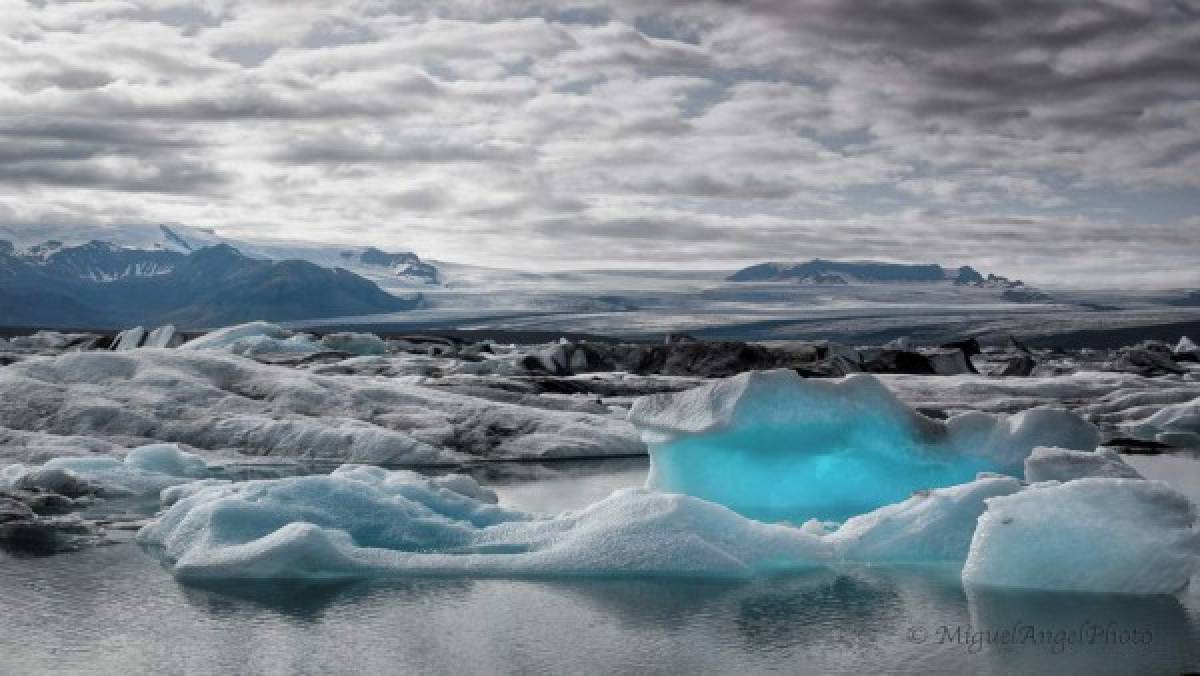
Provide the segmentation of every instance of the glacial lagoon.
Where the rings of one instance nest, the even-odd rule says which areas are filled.
[[[830,673],[1173,673],[1200,668],[1200,591],[1193,588],[1178,597],[964,590],[956,568],[867,566],[800,572],[741,581],[657,577],[616,579],[439,577],[322,583],[179,583],[129,535],[116,544],[42,557],[4,553],[0,581],[0,673],[368,673],[645,673],[649,672]],[[618,488],[641,485],[648,467],[642,458],[592,462],[496,464],[469,469],[475,478],[498,494],[502,506],[547,513],[580,508]],[[1189,455],[1125,458],[1147,477],[1165,479],[1194,499],[1200,496],[1200,461]],[[111,500],[103,508],[116,512],[153,511],[154,502]],[[269,473],[261,468],[230,473],[242,478]]]

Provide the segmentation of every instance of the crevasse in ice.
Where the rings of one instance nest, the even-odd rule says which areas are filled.
[[[647,487],[681,493],[717,502],[752,518],[767,520],[842,519],[903,500],[915,491],[964,483],[984,470],[1019,475],[1025,458],[1036,446],[1056,446],[1091,451],[1099,441],[1098,431],[1076,414],[1056,409],[1034,409],[1010,416],[972,412],[940,422],[921,415],[902,402],[872,375],[855,375],[839,380],[804,379],[789,369],[747,373],[686,392],[646,396],[635,403],[629,417],[650,449],[652,464]]]

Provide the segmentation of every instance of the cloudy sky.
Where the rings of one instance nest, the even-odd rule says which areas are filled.
[[[377,244],[447,260],[522,268],[728,266],[750,261],[837,257],[967,263],[1047,284],[1200,285],[1200,2],[1189,0],[750,0],[746,2],[413,2],[370,0],[336,2],[207,0],[36,2],[0,0],[0,221],[6,224],[171,222],[212,228],[231,236]]]

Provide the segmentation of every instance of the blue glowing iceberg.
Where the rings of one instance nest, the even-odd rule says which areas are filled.
[[[855,375],[839,380],[804,379],[789,369],[746,373],[686,392],[648,396],[637,401],[629,414],[650,449],[652,464],[647,488],[686,494],[722,504],[750,517],[767,521],[819,519],[839,520],[906,499],[915,491],[964,483],[984,471],[1020,475],[1024,459],[1037,445],[1092,450],[1100,439],[1095,427],[1075,414],[1058,409],[1034,409],[1010,416],[968,412],[944,422],[927,418],[905,405],[873,375]]]

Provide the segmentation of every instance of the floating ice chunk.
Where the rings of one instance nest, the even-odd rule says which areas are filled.
[[[174,501],[161,517],[139,531],[138,540],[163,559],[179,579],[229,578],[238,579],[326,578],[402,575],[674,575],[744,577],[763,572],[821,565],[829,560],[829,547],[818,537],[795,528],[753,522],[723,507],[689,497],[636,490],[623,490],[578,512],[543,518],[497,506],[492,495],[468,477],[425,479],[413,473],[349,466],[327,475],[175,489],[165,497]]]
[[[372,355],[383,355],[387,349],[387,343],[375,334],[365,333],[355,333],[343,332],[325,335],[320,341],[322,346],[326,349],[365,356]]]
[[[653,395],[637,400],[629,415],[650,449],[652,465],[646,486],[715,501],[756,519],[804,521],[810,517],[839,520],[905,499],[914,491],[963,483],[982,471],[1020,472],[1024,457],[1038,444],[1094,448],[1099,437],[1094,427],[1073,413],[1042,408],[1013,416],[978,413],[955,417],[945,423],[921,416],[898,399],[872,375],[853,375],[839,381],[804,379],[789,369],[747,373],[681,393]]]
[[[964,582],[972,585],[1039,590],[1152,594],[1176,592],[1186,586],[1200,563],[1200,533],[1193,529],[1197,514],[1194,504],[1163,482],[1136,479],[1086,478],[1059,484],[1038,484],[1016,494],[987,499],[987,509],[979,520],[962,575]]]
[[[63,468],[55,467],[26,468],[22,465],[12,465],[3,473],[11,488],[19,490],[42,490],[73,498],[102,493],[103,488]]]
[[[1143,439],[1153,440],[1173,446],[1195,448],[1200,447],[1200,397],[1188,402],[1164,406],[1159,411],[1142,421],[1122,426],[1132,436]]]
[[[1177,356],[1182,355],[1200,356],[1200,345],[1198,345],[1187,336],[1182,336],[1177,344],[1173,349],[1173,354]]]
[[[1024,460],[1036,446],[1056,447],[1089,451],[1095,449],[1100,440],[1099,430],[1076,413],[1057,408],[1035,408],[1008,416],[971,411],[951,418],[946,424],[955,445],[965,453],[986,455],[993,461],[996,470],[1017,475],[1022,471]]]
[[[72,497],[91,494],[109,495],[157,493],[162,488],[202,476],[207,472],[207,465],[199,456],[183,451],[174,444],[155,444],[130,450],[123,461],[109,456],[53,458],[35,469],[20,465],[11,465],[0,471],[0,482],[16,488],[40,488]]]
[[[135,349],[141,346],[146,337],[147,333],[144,327],[138,326],[131,329],[124,330],[117,334],[113,341],[112,350],[122,351]]]
[[[166,325],[157,328],[150,332],[146,337],[142,345],[143,347],[152,348],[171,348],[178,347],[183,341],[182,337],[178,332],[174,325]]]
[[[296,334],[277,325],[261,321],[255,321],[214,331],[183,345],[182,349],[199,350],[222,350],[241,355],[277,353],[313,353],[323,349],[307,334]]]
[[[920,492],[908,499],[847,520],[840,528],[828,537],[839,557],[850,561],[920,563],[945,562],[961,562],[966,559],[979,516],[985,511],[985,499],[1019,492],[1022,486],[1019,480],[1009,477],[984,477],[966,484]]]
[[[182,451],[176,444],[165,443],[148,445],[132,449],[126,456],[123,463],[126,467],[141,471],[180,477],[192,477],[203,476],[207,471],[207,463],[197,455]]]
[[[1072,450],[1049,447],[1037,447],[1025,461],[1025,477],[1028,482],[1055,481],[1066,481],[1088,477],[1130,478],[1138,479],[1143,478],[1135,469],[1124,462],[1116,451],[1109,449],[1099,449],[1093,452]]]

